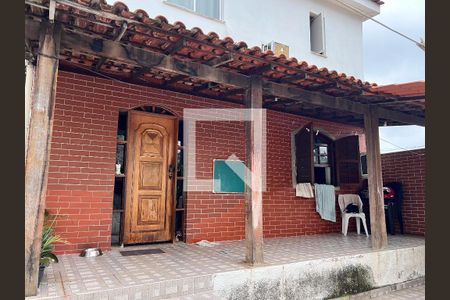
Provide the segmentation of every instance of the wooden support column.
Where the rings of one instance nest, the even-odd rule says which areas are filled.
[[[245,198],[245,228],[246,250],[246,262],[252,265],[263,264],[263,226],[262,203],[262,162],[262,151],[255,146],[255,135],[257,139],[263,128],[262,119],[257,115],[260,113],[259,109],[262,109],[263,99],[262,81],[260,76],[251,77],[250,88],[246,90],[246,109],[257,109],[258,111],[252,111],[248,114],[253,122],[247,121],[245,127],[246,149],[246,158],[248,170],[246,176],[246,182],[251,182],[251,187],[246,185]]]
[[[40,254],[41,238],[44,216],[48,163],[53,117],[56,83],[58,68],[58,60],[61,29],[60,25],[56,24],[43,23],[40,30],[40,41],[32,93],[32,100],[25,168],[25,296],[36,295]]]
[[[34,75],[35,71],[35,67],[32,61],[27,59],[25,61],[26,72],[25,75],[25,160],[28,146],[28,142],[29,128],[31,113],[31,96],[33,85]]]
[[[365,135],[367,151],[368,179],[370,213],[371,235],[372,247],[377,250],[385,248],[387,245],[387,237],[385,220],[384,207],[383,187],[381,163],[380,145],[379,138],[379,118],[375,110],[369,109],[364,115],[365,131]]]

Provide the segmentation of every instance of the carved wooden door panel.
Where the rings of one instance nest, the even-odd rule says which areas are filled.
[[[134,111],[129,112],[128,122],[127,162],[126,177],[126,199],[125,206],[123,240],[124,244],[131,244],[168,241],[172,239],[174,207],[175,160],[176,156],[177,121],[176,117]]]

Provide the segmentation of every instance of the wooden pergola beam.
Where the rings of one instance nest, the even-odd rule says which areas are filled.
[[[29,60],[25,60],[26,71],[25,78],[25,160],[28,146],[29,127],[31,115],[31,113],[32,93],[33,83],[35,71],[35,67],[33,61]]]
[[[47,182],[48,164],[52,126],[58,67],[59,47],[61,28],[57,23],[42,23],[40,33],[40,41],[32,93],[31,114],[30,118],[25,167],[25,296],[36,295],[39,265],[42,229],[43,223]]]
[[[186,61],[175,58],[162,53],[150,51],[127,44],[123,44],[119,42],[94,37],[71,31],[63,31],[61,41],[61,47],[74,50],[83,53],[91,53],[100,56],[147,68],[152,68],[197,78],[202,80],[220,83],[245,88],[249,87],[249,77],[231,72],[214,68],[204,64]]]
[[[377,250],[385,248],[387,245],[387,237],[385,220],[384,205],[383,185],[381,163],[380,145],[379,138],[379,118],[376,110],[370,109],[364,116],[366,148],[367,155],[368,177],[369,199],[370,211],[371,237],[372,247]]]
[[[212,88],[218,86],[218,84],[213,82],[207,82],[203,83],[198,86],[193,87],[192,91],[194,92],[198,92],[203,90]]]
[[[240,88],[237,88],[235,89],[224,92],[223,91],[220,95],[220,97],[226,97],[235,95],[241,93],[245,93],[245,91],[244,90]]]
[[[53,23],[55,19],[56,7],[56,0],[50,0],[49,5],[49,20],[52,24]]]
[[[368,105],[348,100],[344,97],[335,97],[320,93],[306,90],[299,88],[292,87],[277,83],[266,81],[264,83],[264,92],[281,98],[287,98],[296,100],[303,102],[325,107],[340,111],[345,111],[357,114],[364,115],[370,107]],[[380,118],[402,122],[413,125],[425,126],[425,119],[411,114],[385,109],[386,108],[376,107],[377,112]]]
[[[184,75],[177,75],[175,76],[170,79],[165,81],[163,85],[164,87],[165,85],[165,87],[185,78],[187,77]]]
[[[267,64],[265,65],[259,66],[251,69],[246,72],[245,74],[250,76],[254,75],[258,75],[263,74],[263,73],[268,71],[273,70],[273,66],[271,64]]]
[[[277,80],[280,83],[288,83],[301,80],[306,80],[308,77],[309,76],[305,73],[300,73],[302,74],[290,75],[286,76]]]
[[[125,21],[131,24],[135,24],[158,32],[165,33],[165,30],[161,28],[156,24],[146,24],[139,20],[117,15],[111,12],[101,10],[97,0],[95,1],[95,5],[87,6],[73,1],[65,0],[56,0],[56,2],[96,16],[116,21]],[[229,49],[224,46],[215,45],[214,47],[223,51],[232,58],[229,60],[233,62],[235,56],[245,57],[265,64],[267,61],[263,58],[256,57],[251,55],[239,52],[239,50]],[[331,80],[322,75],[303,70],[274,61],[270,62],[274,67],[276,66],[305,74],[312,77]],[[172,32],[172,36],[177,36],[181,38],[185,38],[187,41],[191,41],[209,46],[208,42],[202,41],[189,36],[178,33]],[[32,5],[46,9],[47,7],[28,1],[26,1],[28,5]],[[361,88],[348,83],[347,86],[353,86],[356,88]],[[95,22],[87,18],[86,21]],[[158,21],[154,22],[158,24]]]
[[[283,106],[287,105],[298,104],[302,104],[297,101],[290,99],[283,99],[275,98],[274,100],[270,100],[265,102],[264,105],[265,108],[270,108],[277,105]]]
[[[379,102],[371,103],[372,104],[383,105],[381,106],[388,105],[402,103],[407,103],[421,101],[425,100],[425,95],[418,95],[416,96],[409,96],[399,97],[398,99],[390,101],[383,102]]]
[[[320,84],[309,87],[308,86],[308,90],[314,91],[318,91],[323,90],[330,88],[338,88],[339,86],[339,84],[335,82],[329,82],[331,83]]]
[[[412,114],[408,114],[388,109],[381,107],[376,107],[373,109],[375,109],[379,118],[388,120],[401,122],[413,125],[416,125],[424,127],[425,125],[425,118],[417,116]]]
[[[142,75],[151,71],[151,68],[145,67],[141,67],[141,68],[136,70],[136,69],[131,72],[129,76],[130,76],[130,79],[135,80],[136,80]]]
[[[216,68],[220,66],[224,65],[233,61],[234,61],[234,56],[232,55],[224,55],[221,57],[217,57],[210,60],[206,62],[206,64],[212,67]]]
[[[181,49],[185,47],[186,43],[186,39],[182,38],[179,39],[179,40],[175,42],[166,49],[165,52],[168,55],[175,53]]]
[[[212,67],[206,64],[178,59],[163,53],[148,50],[115,41],[93,36],[78,32],[66,30],[62,34],[61,43],[61,47],[83,53],[87,53],[105,57],[133,65],[149,68],[153,68],[183,75],[197,78],[203,81],[208,81],[237,87],[247,89],[250,84],[250,76]],[[310,91],[266,80],[263,83],[264,93],[282,98],[289,98],[302,102],[309,103],[337,110],[345,111],[362,115],[367,111],[369,105],[349,100],[345,97],[334,97],[318,92]],[[414,115],[387,109],[385,108],[377,107],[379,117],[381,118],[415,125],[424,126],[425,122],[424,118]],[[29,26],[33,27],[33,24],[28,24],[27,29]]]
[[[251,188],[246,184],[245,197],[245,234],[246,254],[245,261],[251,265],[263,264],[263,227],[262,204],[262,149],[259,149],[255,143],[255,138],[257,139],[262,131],[263,126],[261,118],[258,118],[258,114],[262,110],[263,102],[263,93],[261,77],[251,77],[251,84],[250,88],[246,90],[245,101],[246,108],[251,110],[250,114],[252,122],[249,121],[245,122],[246,161],[247,165],[246,182],[251,182]]]
[[[119,42],[125,34],[126,30],[127,30],[128,26],[127,22],[123,22],[120,28],[116,33],[114,39],[114,41]],[[101,66],[106,62],[107,58],[105,57],[101,57],[97,64],[94,67],[96,71],[100,70]]]
[[[346,111],[358,114],[363,114],[367,111],[367,106],[359,103],[347,100],[342,98],[338,98],[331,96],[298,88],[292,87],[277,83],[266,81],[263,83],[264,92],[281,98],[286,98],[295,100],[316,105],[338,110]]]
[[[111,12],[103,11],[100,6],[101,0],[92,0],[88,6],[73,1],[65,0],[53,0],[56,2],[76,9],[86,13],[116,21],[120,21],[141,26],[155,31],[160,32],[165,34],[165,30],[159,26],[160,22],[156,20],[151,24],[144,23],[141,20],[129,18],[115,14]],[[245,57],[263,63],[267,63],[264,58],[256,57],[252,55],[239,52],[237,49],[229,49],[224,46],[215,45],[214,47],[225,52],[227,57],[228,56],[232,58],[225,62],[226,63],[234,60],[233,56]],[[288,66],[280,62],[272,61],[271,63],[274,67],[278,66],[279,67],[297,72],[300,72],[308,77],[319,78],[327,80],[334,80],[320,74],[314,73],[310,71],[302,70],[292,66]],[[172,32],[171,34],[174,36],[205,45],[210,45],[208,42],[197,39],[191,36],[185,35],[180,33]],[[350,83],[339,83],[355,89],[358,89],[360,94],[365,89],[360,86]],[[44,9],[49,9],[46,6],[26,0],[26,4]],[[97,22],[89,18],[84,18],[80,16],[79,18],[89,22],[101,24],[102,26],[106,26],[115,27],[108,24]],[[221,57],[217,57],[216,59],[221,60],[227,58]],[[223,63],[219,63],[220,66]],[[215,60],[215,59],[210,61],[211,62]],[[219,65],[214,65],[215,67]]]

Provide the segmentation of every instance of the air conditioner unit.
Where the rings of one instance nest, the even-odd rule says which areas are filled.
[[[262,46],[262,50],[265,51],[269,50],[273,51],[276,56],[280,56],[278,55],[283,54],[287,57],[289,57],[289,46],[283,44],[278,42],[273,41],[265,45],[264,43]]]

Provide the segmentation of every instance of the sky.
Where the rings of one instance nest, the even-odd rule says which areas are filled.
[[[363,25],[364,43],[364,66],[365,80],[379,84],[401,83],[419,80],[425,80],[425,53],[412,42],[388,30],[371,20],[367,20]],[[381,5],[381,13],[375,19],[404,34],[419,42],[422,37],[425,41],[425,0],[384,0],[385,4]],[[397,151],[402,151],[401,147],[406,149],[423,148],[425,144],[425,128],[417,126],[394,126],[390,127],[380,127],[380,145],[382,153]]]

